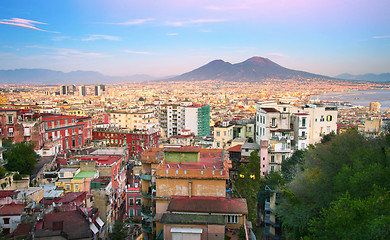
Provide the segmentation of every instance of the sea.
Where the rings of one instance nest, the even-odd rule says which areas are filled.
[[[320,100],[337,103],[337,105],[346,106],[346,107],[351,106],[356,106],[369,107],[369,102],[379,102],[381,105],[381,111],[383,111],[390,108],[390,89],[370,89],[368,90],[349,91],[343,92],[337,92],[329,93],[322,95],[312,95],[311,100]]]

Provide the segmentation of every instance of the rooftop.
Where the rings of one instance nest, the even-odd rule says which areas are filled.
[[[122,157],[122,155],[105,155],[93,156],[89,155],[87,156],[83,156],[79,159],[82,161],[96,161],[96,165],[111,165],[116,162],[120,160]]]
[[[96,171],[81,171],[72,178],[74,179],[79,179],[90,178],[94,177],[96,173],[99,173]]]
[[[218,213],[241,214],[248,214],[247,204],[245,199],[235,199],[220,197],[214,197],[196,196],[192,197],[184,196],[172,196],[171,200],[168,206],[167,210],[171,212],[187,212],[210,213]]]
[[[0,216],[6,216],[17,215],[21,215],[23,213],[25,206],[24,204],[18,204],[12,203],[10,204],[0,205]]]
[[[164,224],[180,224],[201,225],[205,224],[209,225],[225,225],[225,220],[223,215],[214,215],[182,214],[178,214],[164,213],[161,218],[160,222]]]

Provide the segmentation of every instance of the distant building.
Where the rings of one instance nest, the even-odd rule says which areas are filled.
[[[379,112],[380,110],[381,104],[378,102],[370,102],[369,107],[369,111],[372,112]]]
[[[68,95],[68,86],[66,85],[61,85],[60,88],[60,95]]]
[[[191,105],[185,107],[185,129],[188,129],[196,135],[194,136],[205,137],[210,135],[210,106],[208,105]]]
[[[225,121],[223,122],[218,124],[214,126],[214,138],[213,147],[217,149],[226,149],[230,147],[233,139],[233,131],[234,125],[231,125],[229,122]]]
[[[81,85],[80,87],[79,85],[79,96],[86,96],[86,89],[85,85]]]
[[[105,89],[105,85],[101,84],[102,85],[95,85],[94,90],[95,96],[101,96],[104,92],[105,94],[106,87]]]
[[[158,118],[161,127],[164,132],[165,136],[165,137],[170,138],[169,137],[177,135],[181,135],[183,130],[185,129],[185,107],[173,104],[169,104],[171,105],[157,105],[156,108],[156,113],[155,114]]]

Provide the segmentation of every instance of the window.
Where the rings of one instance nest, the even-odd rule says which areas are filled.
[[[221,147],[220,146],[220,143],[218,141],[217,143],[217,148]]]
[[[141,198],[136,198],[136,206],[141,206]]]
[[[275,171],[274,170],[274,166],[271,166],[271,172]]]
[[[4,224],[9,224],[10,222],[10,218],[3,218]]]
[[[331,130],[329,129],[331,129],[330,126],[327,126],[327,133],[330,133]]]
[[[75,184],[75,191],[79,191],[79,185],[77,184]]]
[[[129,206],[134,206],[134,198],[129,198]]]
[[[134,209],[129,209],[129,217],[134,217]]]
[[[271,123],[272,127],[275,127],[276,125],[276,118],[272,118],[272,122]]]
[[[285,159],[285,155],[282,155],[282,161],[286,160]]]
[[[136,209],[136,216],[141,216],[141,209]]]
[[[238,216],[227,215],[226,218],[226,223],[231,224],[238,223]]]
[[[226,136],[226,131],[224,131],[224,136]]]
[[[220,136],[220,132],[218,131],[216,131],[216,136],[220,137],[218,136]]]
[[[66,184],[66,190],[70,191],[70,184]]]
[[[327,121],[332,121],[332,115],[328,115],[327,117]]]
[[[8,115],[8,124],[12,124],[13,122],[13,120],[12,115]]]
[[[273,154],[271,157],[271,162],[274,163],[275,161],[275,156]]]
[[[302,131],[302,137],[305,137],[306,134],[305,131]]]
[[[60,178],[63,178],[64,177],[64,173],[60,173]]]
[[[305,127],[306,125],[306,118],[302,118],[302,127]]]

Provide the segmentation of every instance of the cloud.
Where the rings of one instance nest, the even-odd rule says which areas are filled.
[[[153,54],[151,52],[141,51],[136,51],[128,50],[124,50],[125,53],[136,54]]]
[[[15,26],[19,27],[32,29],[35,30],[47,32],[57,33],[59,32],[54,32],[41,29],[35,26],[37,24],[48,24],[46,23],[40,22],[32,20],[17,18],[12,18],[10,19],[4,19],[0,20],[0,24],[3,24]]]
[[[386,38],[390,38],[390,35],[385,35],[383,36],[373,36],[374,39],[381,39]]]
[[[71,37],[65,36],[59,36],[57,37],[53,37],[52,40],[55,41],[61,41],[65,39],[69,39]]]
[[[120,38],[115,36],[106,35],[90,34],[92,35],[88,35],[90,36],[81,40],[84,41],[100,40],[102,39],[105,40],[110,40],[117,41],[121,40]]]
[[[170,22],[166,22],[166,25],[175,26],[182,26],[191,24],[206,23],[224,22],[228,21],[224,19],[191,19],[193,20],[180,21]]]
[[[143,19],[137,19],[124,22],[114,23],[109,23],[107,24],[122,25],[136,25],[143,24],[143,23],[155,20],[154,18],[147,18]]]
[[[172,36],[176,36],[180,34],[176,33],[167,33],[167,35]]]
[[[33,46],[25,46],[28,48],[44,49],[48,50],[52,50],[53,51],[49,54],[55,55],[59,56],[57,57],[70,56],[89,57],[96,58],[100,58],[109,57],[105,55],[100,53],[88,52],[84,52],[74,49],[62,48],[48,47],[36,45],[31,45]]]

